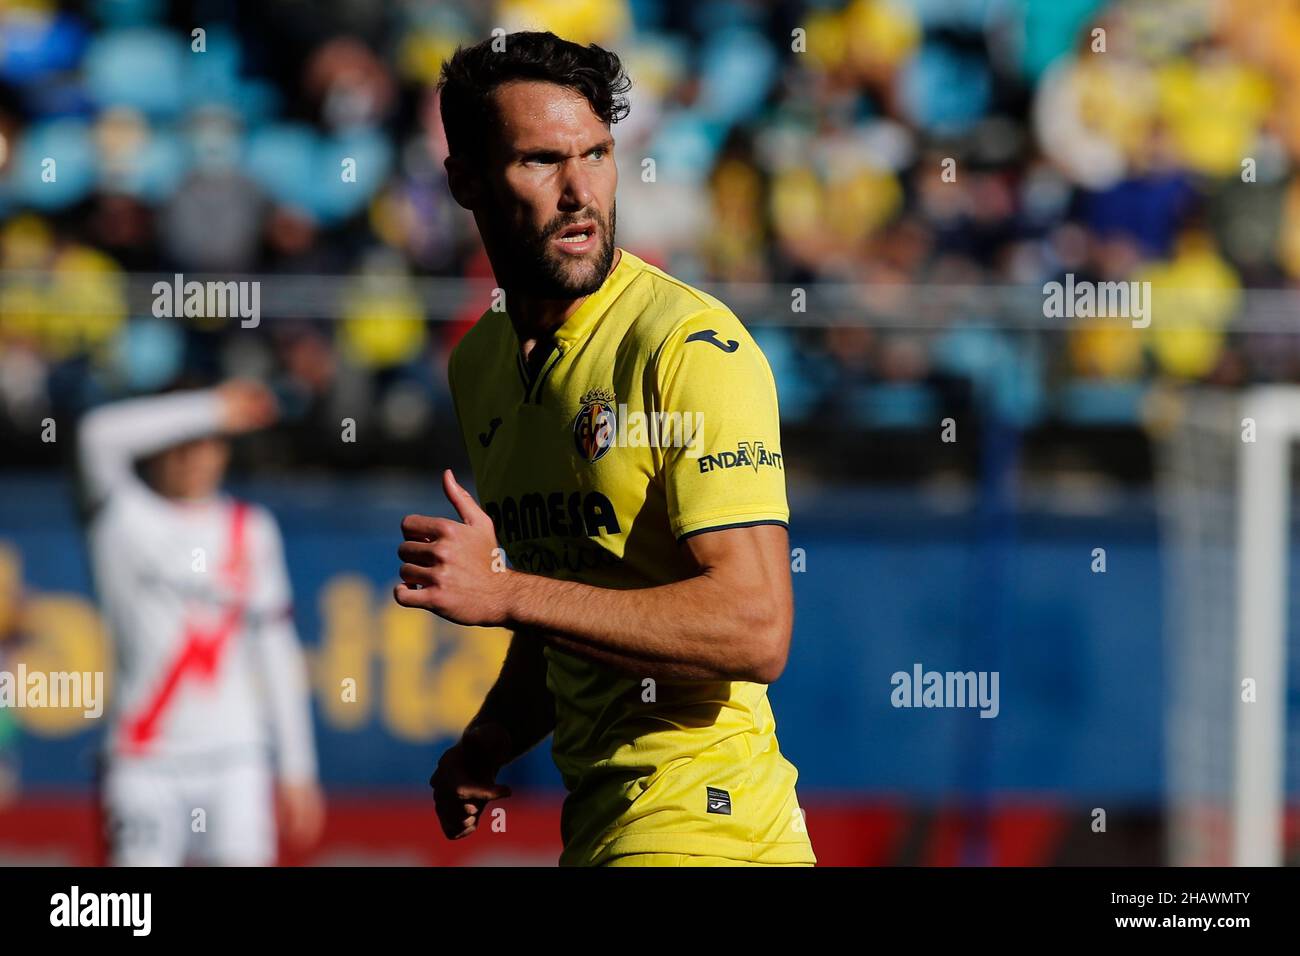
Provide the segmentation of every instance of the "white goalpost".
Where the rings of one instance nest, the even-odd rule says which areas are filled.
[[[1294,705],[1297,625],[1291,599],[1292,446],[1300,437],[1300,387],[1262,386],[1237,393],[1197,391],[1181,394],[1157,416],[1157,492],[1161,516],[1165,593],[1166,647],[1167,862],[1177,865],[1277,866],[1286,862],[1285,821],[1288,790],[1294,789],[1299,725]]]

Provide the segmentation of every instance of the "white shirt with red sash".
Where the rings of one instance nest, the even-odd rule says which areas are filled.
[[[79,448],[86,494],[94,510],[89,526],[91,560],[102,607],[117,654],[109,711],[108,755],[203,761],[273,747],[281,779],[315,780],[316,768],[305,666],[292,618],[292,598],[278,525],[267,510],[220,495],[201,501],[174,501],[156,494],[135,474],[136,461],[155,452],[218,430],[220,401],[213,390],[120,402],[93,411],[82,424]]]

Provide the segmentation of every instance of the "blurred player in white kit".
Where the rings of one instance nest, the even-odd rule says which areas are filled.
[[[270,865],[276,861],[277,799],[286,838],[298,846],[315,842],[323,825],[324,805],[318,782],[304,659],[292,619],[292,600],[278,524],[267,510],[233,500],[219,491],[229,459],[228,437],[267,427],[279,417],[274,397],[263,385],[232,381],[217,388],[128,400],[96,409],[84,418],[79,435],[81,476],[89,512],[88,534],[95,585],[118,658],[110,701],[100,793],[111,865],[178,866],[190,861],[215,865]]]

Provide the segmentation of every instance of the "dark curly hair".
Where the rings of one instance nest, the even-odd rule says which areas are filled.
[[[625,93],[632,86],[617,55],[594,44],[584,47],[548,32],[516,32],[483,41],[471,47],[461,47],[443,64],[437,88],[441,93],[441,116],[451,155],[481,158],[491,137],[495,110],[491,95],[501,84],[515,80],[540,80],[571,88],[585,97],[594,112],[607,126],[621,121],[630,111]],[[493,44],[501,45],[504,40],[504,50],[493,50]]]

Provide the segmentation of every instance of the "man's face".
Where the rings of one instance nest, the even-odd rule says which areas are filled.
[[[489,146],[484,201],[474,212],[485,242],[494,256],[494,266],[510,271],[497,280],[536,297],[554,299],[579,298],[597,290],[611,269],[615,248],[615,196],[617,180],[613,138],[580,92],[543,81],[512,81],[494,92],[500,127],[495,143]]]

